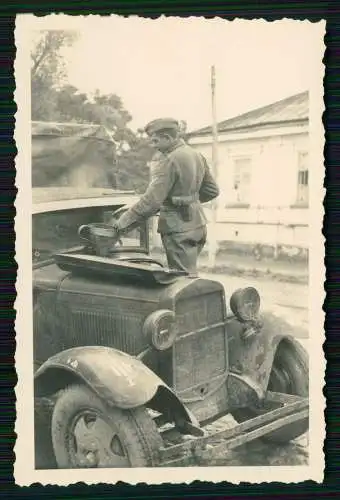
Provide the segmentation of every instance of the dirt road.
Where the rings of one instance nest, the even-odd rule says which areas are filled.
[[[222,282],[225,288],[227,301],[235,289],[250,286],[254,286],[258,291],[261,297],[261,310],[265,311],[269,311],[286,320],[294,329],[294,334],[297,338],[304,339],[308,339],[308,286],[301,284],[283,282],[279,282],[273,279],[257,278],[230,276],[219,274],[201,274],[201,276]]]

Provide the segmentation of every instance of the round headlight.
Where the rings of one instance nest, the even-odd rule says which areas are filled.
[[[260,307],[260,296],[256,289],[252,287],[246,287],[248,288],[240,289],[236,290],[232,295],[230,301],[230,307],[233,313],[239,320],[244,322],[248,321],[252,321],[256,320]]]
[[[177,330],[175,320],[175,315],[173,311],[164,309],[156,311],[149,315],[145,321],[143,328],[143,332],[151,345],[156,349],[160,351],[166,350],[172,346],[175,340],[177,334]]]

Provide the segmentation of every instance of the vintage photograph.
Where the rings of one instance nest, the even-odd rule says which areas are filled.
[[[22,15],[17,17],[16,102],[17,185],[16,252],[18,271],[16,311],[17,432],[15,475],[18,483],[68,484],[76,481],[154,483],[200,480],[261,482],[323,480],[324,398],[323,312],[324,252],[322,231],[324,180],[323,82],[324,24],[287,20],[273,22],[192,18],[87,17]]]

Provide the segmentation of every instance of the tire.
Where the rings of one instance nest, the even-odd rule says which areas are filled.
[[[53,446],[51,436],[51,425],[54,402],[46,398],[36,398],[34,408],[34,438],[35,444],[34,448],[35,454],[35,467],[37,470],[56,469],[57,467],[53,450]]]
[[[278,392],[295,395],[303,397],[308,397],[309,393],[309,375],[308,356],[305,350],[297,341],[283,340],[280,344],[276,353],[268,386],[268,391]],[[260,438],[264,441],[275,443],[287,443],[295,439],[308,431],[309,423],[308,417],[306,419],[290,424]],[[232,412],[232,415],[238,423],[240,423],[265,413],[265,411],[254,408],[243,408]]]
[[[128,410],[109,406],[90,389],[84,385],[71,385],[60,393],[54,408],[51,428],[53,447],[58,468],[65,469],[87,467],[108,467],[112,468],[133,467],[150,467],[158,465],[158,453],[163,443],[156,426],[144,407]]]

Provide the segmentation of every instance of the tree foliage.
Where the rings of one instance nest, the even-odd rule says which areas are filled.
[[[139,133],[135,134],[128,125],[132,118],[128,111],[126,110],[120,97],[113,93],[104,95],[97,90],[91,95],[87,95],[65,81],[66,74],[62,51],[66,47],[71,45],[77,40],[77,33],[59,30],[42,31],[31,53],[32,111],[32,120],[43,121],[84,123],[101,125],[107,129],[115,142],[116,150],[115,161],[112,162],[112,171],[110,175],[110,184],[115,187],[133,189],[137,191],[143,191],[148,183],[148,163],[153,153],[146,140]]]
[[[77,34],[73,31],[51,30],[46,31],[41,31],[37,40],[31,52],[31,71],[32,115],[32,120],[50,121],[54,119],[57,115],[55,94],[57,87],[62,84],[66,75],[65,70],[65,64],[61,52],[62,49],[73,44],[77,38]]]

